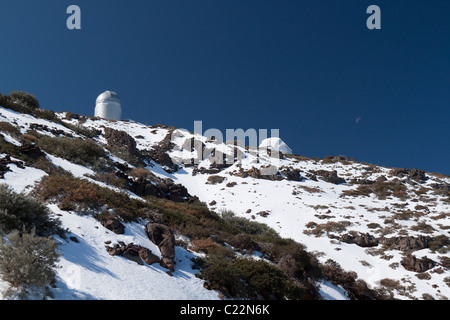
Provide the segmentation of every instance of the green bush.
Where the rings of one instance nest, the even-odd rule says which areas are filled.
[[[21,193],[17,193],[8,186],[3,183],[0,187],[0,228],[3,232],[8,233],[15,229],[23,230],[24,229],[29,232],[33,229],[36,229],[36,233],[41,236],[49,236],[56,233],[62,235],[63,233],[60,221],[52,217],[49,209],[41,202],[31,197]]]
[[[0,121],[0,131],[10,134],[12,137],[16,137],[16,138],[21,136],[21,133],[19,129],[15,126],[8,122],[6,122],[2,121],[1,123]]]
[[[117,192],[108,188],[99,186],[84,179],[76,178],[70,175],[50,175],[43,177],[39,184],[35,187],[34,192],[37,197],[44,201],[56,201],[66,208],[76,209],[84,213],[97,213],[104,205],[112,209],[125,221],[135,221],[139,218],[145,218],[145,209],[148,205],[144,202],[130,197],[125,192]]]
[[[59,256],[56,243],[50,238],[36,236],[34,229],[29,233],[25,232],[21,233],[17,230],[13,230],[6,238],[0,237],[0,273],[2,280],[8,283],[9,287],[4,294],[7,298],[13,298],[17,297],[23,299],[33,296],[39,295],[43,298],[51,295],[49,289],[55,283],[56,275],[55,269]]]
[[[47,152],[75,163],[86,166],[93,166],[101,158],[107,157],[103,148],[90,139],[83,140],[79,139],[74,139],[66,137],[56,137],[42,136],[38,141],[38,146]]]
[[[229,251],[223,248],[218,251],[218,254],[215,250],[201,262],[201,277],[210,282],[213,289],[219,290],[229,297],[239,298],[268,299],[304,299],[310,297],[306,288],[288,276],[280,269],[262,260],[257,260],[242,258],[238,258]]]
[[[10,92],[9,97],[12,103],[18,104],[32,109],[35,109],[40,107],[39,103],[36,97],[33,95],[26,92],[20,91],[12,91],[14,92]]]
[[[229,210],[225,210],[221,212],[221,216],[225,222],[238,229],[240,232],[251,235],[260,235],[271,238],[273,237],[277,237],[277,233],[271,228],[264,224],[244,218],[235,216],[234,212]]]

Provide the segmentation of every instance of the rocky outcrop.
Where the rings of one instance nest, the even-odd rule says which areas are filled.
[[[284,179],[282,175],[276,169],[273,174],[262,174],[260,169],[253,167],[251,169],[245,170],[241,167],[240,167],[238,172],[237,173],[233,173],[233,175],[244,178],[250,177],[256,179],[262,179],[275,181],[279,181]],[[266,168],[268,173],[269,171],[270,173],[270,168]]]
[[[222,176],[215,175],[211,175],[213,176],[208,177],[206,184],[211,184],[213,185],[222,183],[226,178]]]
[[[120,222],[119,218],[115,217],[109,217],[105,219],[103,219],[101,220],[101,224],[106,228],[109,230],[110,230],[117,234],[124,234],[125,228],[125,226]]]
[[[73,135],[65,131],[60,129],[50,128],[47,125],[35,123],[31,123],[29,126],[29,128],[30,130],[41,131],[49,132],[50,133],[54,136],[64,136],[68,137],[73,138]]]
[[[168,269],[172,271],[174,270],[175,246],[175,238],[173,233],[171,229],[167,226],[163,224],[154,223],[148,222],[145,228],[145,231],[148,237],[160,250],[162,257],[163,257],[162,262]]]
[[[164,170],[169,173],[175,172],[179,170],[179,166],[173,162],[171,158],[168,153],[173,149],[175,145],[171,140],[172,136],[172,132],[173,132],[175,128],[171,128],[165,138],[155,145],[149,150],[142,152],[142,154],[157,163],[161,165]]]
[[[109,128],[105,128],[104,133],[104,138],[106,139],[108,148],[111,149],[117,149],[115,148],[126,150],[130,155],[135,157],[139,157],[139,153],[136,146],[136,142],[133,137],[132,137],[126,132]]]
[[[426,173],[424,170],[416,169],[400,168],[396,168],[391,170],[390,174],[401,178],[405,177],[409,180],[412,180],[421,183],[425,182],[427,180]]]
[[[201,167],[195,167],[192,172],[193,177],[199,173],[202,174],[216,174],[231,166],[231,164],[221,163],[223,164],[216,163],[214,163],[210,165],[209,168]]]
[[[330,183],[337,184],[345,183],[346,182],[345,179],[339,177],[336,170],[331,171],[323,170],[316,170],[318,171],[314,171],[314,173],[315,175],[320,177],[323,180]]]
[[[19,151],[23,154],[34,160],[36,160],[41,157],[45,156],[45,153],[37,146],[35,144],[25,143],[26,144],[22,144],[19,148]]]
[[[434,238],[427,236],[420,235],[416,237],[410,236],[399,236],[387,238],[380,238],[380,242],[385,246],[389,248],[406,252],[410,252],[419,250],[424,249],[429,247],[429,242],[435,239]]]
[[[126,246],[124,242],[120,242],[112,247],[106,245],[106,249],[109,254],[113,256],[122,256],[125,258],[135,262],[140,265],[144,265],[144,262],[151,266],[154,263],[161,263],[159,257],[152,253],[150,249],[131,243]]]
[[[351,244],[355,244],[361,247],[373,247],[378,245],[379,241],[373,236],[368,233],[363,234],[353,233],[349,233],[341,236],[339,240],[346,243]]]
[[[401,261],[402,266],[407,270],[417,272],[424,272],[432,268],[436,265],[436,262],[426,257],[426,256],[420,259],[410,254],[407,254]]]
[[[180,184],[176,184],[170,179],[158,179],[150,180],[142,178],[138,179],[129,181],[129,190],[139,196],[153,196],[170,200],[176,202],[183,202],[185,201],[190,202],[194,201],[199,198],[189,195],[187,188]]]
[[[295,169],[288,167],[283,167],[282,169],[281,167],[280,173],[285,176],[287,180],[292,181],[302,181],[303,179],[301,172],[299,169]]]

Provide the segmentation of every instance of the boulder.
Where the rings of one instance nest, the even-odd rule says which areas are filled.
[[[301,172],[299,169],[289,168],[288,168],[280,170],[281,174],[285,176],[287,180],[292,181],[302,181],[303,177],[301,176]]]
[[[217,175],[213,175],[209,177],[208,178],[206,184],[211,184],[213,185],[222,183],[226,178],[222,176]]]
[[[324,181],[335,184],[339,184],[347,182],[345,180],[345,179],[339,177],[336,170],[331,171],[323,170],[319,170],[314,172],[317,176],[321,177]]]
[[[167,226],[163,224],[148,222],[145,228],[146,233],[148,237],[160,250],[164,263],[169,269],[173,271],[174,266],[175,250],[175,238],[173,233],[171,229]]]
[[[179,170],[178,164],[174,163],[169,155],[170,151],[174,148],[175,144],[171,141],[172,137],[172,134],[175,129],[174,127],[169,127],[169,131],[165,138],[155,145],[153,145],[151,149],[142,152],[143,156],[147,157],[157,163],[161,165],[164,170],[169,173],[175,172]]]
[[[355,244],[361,247],[373,247],[378,245],[379,241],[373,236],[368,233],[364,233],[366,234],[345,234],[341,236],[339,240],[343,242],[351,244]]]
[[[151,265],[154,263],[161,263],[161,262],[160,258],[151,252],[152,251],[147,248],[143,247],[141,247],[138,251],[140,257],[143,261],[149,265]]]
[[[107,141],[108,148],[114,148],[125,149],[130,155],[134,156],[139,157],[139,153],[134,138],[124,131],[117,130],[109,128],[105,128],[104,136]]]
[[[399,168],[393,168],[390,173],[395,176],[403,178],[404,177],[405,177],[409,180],[413,180],[417,182],[422,183],[426,181],[427,180],[426,173],[424,170],[417,169]]]
[[[135,262],[140,265],[145,265],[140,257],[139,252],[135,247],[131,246],[129,247],[127,247],[122,254],[123,257]]]
[[[380,238],[380,242],[388,248],[402,251],[407,252],[415,251],[427,248],[429,247],[429,242],[433,240],[434,238],[427,236],[420,235],[416,237],[410,236],[399,236],[387,238]]]
[[[124,234],[125,226],[120,222],[119,218],[115,217],[109,217],[107,218],[101,222],[103,226],[117,234]]]
[[[107,246],[106,247],[107,252],[112,256],[121,256],[125,258],[135,262],[140,265],[144,265],[144,262],[151,266],[154,263],[160,263],[164,267],[165,267],[159,257],[152,253],[150,249],[131,243],[126,245],[125,243],[120,242],[114,246],[113,247]]]
[[[402,266],[407,270],[417,272],[424,272],[432,268],[436,265],[436,262],[426,257],[426,256],[420,259],[419,259],[414,256],[410,254],[407,254],[401,261]]]

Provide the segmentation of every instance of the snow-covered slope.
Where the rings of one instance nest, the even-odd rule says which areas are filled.
[[[147,155],[146,168],[159,178],[169,178],[185,187],[190,195],[197,197],[214,211],[231,210],[238,216],[266,224],[283,236],[301,243],[323,263],[330,259],[335,260],[345,271],[353,271],[371,287],[386,289],[397,299],[422,299],[426,297],[441,299],[450,297],[450,272],[448,262],[448,247],[450,204],[447,190],[450,186],[450,177],[409,170],[398,170],[362,163],[343,157],[328,157],[324,159],[313,159],[292,155],[288,155],[275,159],[266,154],[259,155],[240,146],[225,145],[201,136],[165,126],[149,126],[131,121],[110,121],[84,117],[73,118],[65,113],[56,114],[63,122],[100,131],[98,136],[91,138],[101,145],[106,145],[105,128],[123,131],[135,139],[137,151]],[[204,281],[196,277],[197,270],[193,270],[191,258],[198,254],[176,245],[175,270],[170,276],[168,270],[157,264],[141,265],[122,257],[112,256],[104,249],[107,243],[132,243],[145,246],[161,258],[160,250],[144,233],[145,221],[126,224],[125,233],[118,235],[105,228],[93,217],[61,210],[54,204],[49,204],[49,208],[60,220],[74,240],[57,238],[62,255],[59,263],[58,280],[54,293],[56,299],[220,299],[219,292],[204,288]],[[82,135],[61,124],[0,108],[0,122],[12,123],[25,135],[30,128],[44,135],[66,134],[82,139]],[[9,185],[19,192],[29,192],[46,173],[41,170],[27,166],[20,168],[14,164],[8,164],[9,170],[0,181]],[[47,153],[47,160],[77,176],[113,189],[117,188],[91,178],[94,173],[92,169]],[[343,289],[323,279],[320,292],[325,299],[348,299]],[[432,260],[433,266],[425,270],[411,271],[414,265],[408,266],[404,258],[409,254],[418,259],[425,257]],[[217,166],[212,163],[214,149],[229,155],[240,155],[232,163]],[[405,244],[407,236],[410,242],[425,236],[428,242],[420,248],[389,245],[389,239]],[[21,142],[13,134],[2,131],[3,140],[20,147]],[[168,154],[172,160],[170,166],[150,152],[157,150]],[[192,147],[192,140],[200,143],[202,158]],[[444,239],[440,246],[436,247],[435,238]],[[162,144],[170,135],[174,137],[169,144]],[[125,161],[110,154],[111,159],[123,163]],[[128,190],[130,197],[140,198]],[[265,175],[272,170],[275,175]],[[191,164],[191,158],[199,160]]]

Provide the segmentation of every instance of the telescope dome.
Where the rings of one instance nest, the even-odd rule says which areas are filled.
[[[110,120],[114,120],[119,121],[122,119],[122,107],[120,98],[116,92],[110,91],[109,90],[100,94],[96,99],[95,116],[98,117]]]

